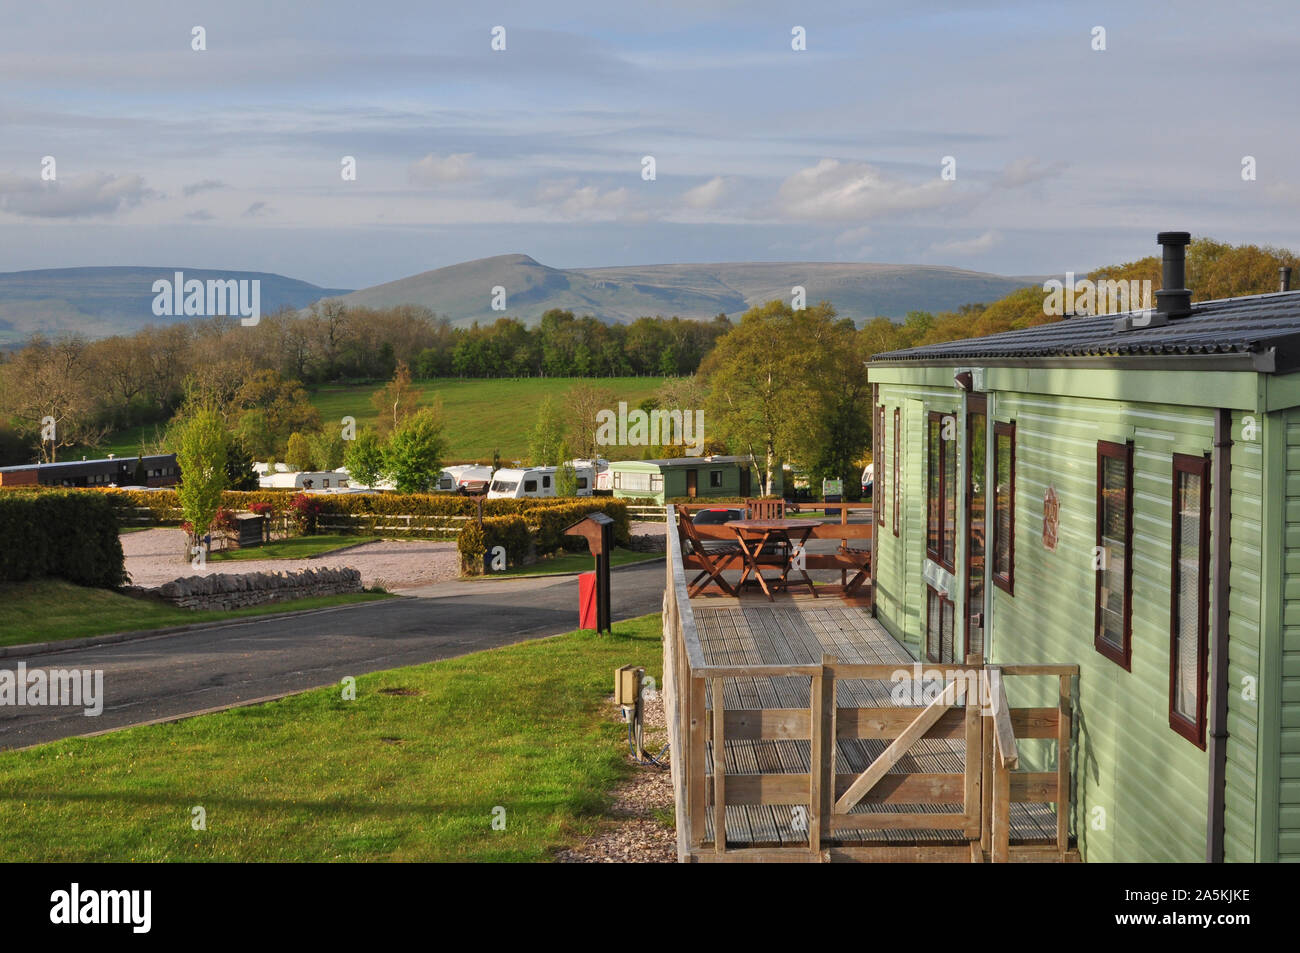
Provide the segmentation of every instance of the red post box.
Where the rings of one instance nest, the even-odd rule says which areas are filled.
[[[598,630],[597,595],[597,574],[593,571],[579,573],[579,628],[585,630]]]

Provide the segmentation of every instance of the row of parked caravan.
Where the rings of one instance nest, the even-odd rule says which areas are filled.
[[[500,468],[494,471],[491,466],[469,465],[454,465],[441,470],[436,486],[437,491],[502,498],[555,497],[556,483],[557,467]],[[362,493],[396,488],[390,481],[382,481],[369,488],[357,484],[344,467],[333,471],[294,471],[279,463],[272,469],[264,463],[254,463],[261,489],[296,489],[317,493]],[[599,458],[594,460],[574,460],[570,462],[575,472],[577,496],[591,496],[595,489],[610,489],[609,461]]]
[[[538,498],[557,496],[557,466],[492,469],[487,466],[462,465],[449,467],[443,470],[438,483],[439,490],[471,494],[486,493],[488,498]],[[609,462],[601,458],[593,460],[574,460],[569,463],[575,473],[576,496],[591,496],[595,489],[609,489]]]

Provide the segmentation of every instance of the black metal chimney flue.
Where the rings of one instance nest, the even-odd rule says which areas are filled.
[[[1156,292],[1156,311],[1171,318],[1184,316],[1191,313],[1191,291],[1186,288],[1185,259],[1185,248],[1191,241],[1190,233],[1177,231],[1159,232],[1157,242],[1163,247],[1162,270],[1162,289]]]
[[[1280,292],[1290,292],[1291,267],[1286,266],[1279,267],[1280,284],[1279,288]]]

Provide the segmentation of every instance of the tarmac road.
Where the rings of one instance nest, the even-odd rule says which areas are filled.
[[[81,708],[0,706],[0,749],[15,748],[338,683],[345,676],[418,664],[572,630],[577,626],[578,583],[575,576],[441,583],[402,592],[403,597],[330,609],[217,624],[188,632],[32,656],[13,655],[0,661],[0,669],[14,671],[20,661],[29,668],[102,670],[105,699],[101,715],[88,717]],[[664,562],[654,561],[615,570],[610,580],[615,621],[660,611],[664,586]]]

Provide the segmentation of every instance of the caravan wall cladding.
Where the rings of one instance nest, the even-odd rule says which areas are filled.
[[[1209,757],[1205,749],[1171,727],[1171,603],[1174,458],[1200,460],[1213,452],[1214,408],[996,390],[984,393],[987,426],[974,431],[987,446],[974,448],[986,471],[968,485],[968,394],[956,386],[933,386],[953,369],[886,368],[874,376],[877,470],[876,616],[917,658],[928,658],[927,620],[939,612],[941,651],[961,661],[968,629],[988,659],[1001,663],[1075,662],[1079,663],[1075,824],[1078,846],[1086,861],[1204,861]],[[1288,803],[1300,781],[1275,774],[1281,803],[1259,804],[1260,704],[1243,686],[1260,677],[1262,568],[1272,547],[1279,562],[1284,558],[1282,537],[1263,531],[1263,440],[1235,440],[1231,452],[1231,538],[1225,860],[1267,860],[1299,849],[1300,805]],[[1131,445],[1131,629],[1129,668],[1094,647],[1097,571],[1099,444]],[[987,499],[991,534],[997,489],[993,443],[1014,446],[1013,523],[1000,560],[1013,556],[1013,577],[993,580],[994,559],[984,571],[983,606],[970,605],[967,540],[968,494]],[[927,547],[928,479],[955,481],[955,492],[938,502],[954,531],[950,548],[932,536]],[[952,415],[952,446],[931,470],[931,421]],[[1294,435],[1300,472],[1300,429],[1288,413],[1270,415],[1264,426],[1277,437]],[[1020,749],[1029,770],[1049,770],[1049,745],[1027,740]],[[1008,684],[1011,705],[1055,705],[1054,697],[1031,697],[1035,685]],[[1057,516],[1054,550],[1044,543],[1045,499]],[[1292,735],[1300,725],[1300,705],[1286,705]],[[1289,697],[1300,702],[1300,679],[1288,678]],[[1246,413],[1233,412],[1232,431],[1238,434]],[[926,555],[951,553],[950,569]],[[1108,388],[1074,387],[1071,392],[1101,394]],[[1001,492],[1011,494],[1004,461]]]

